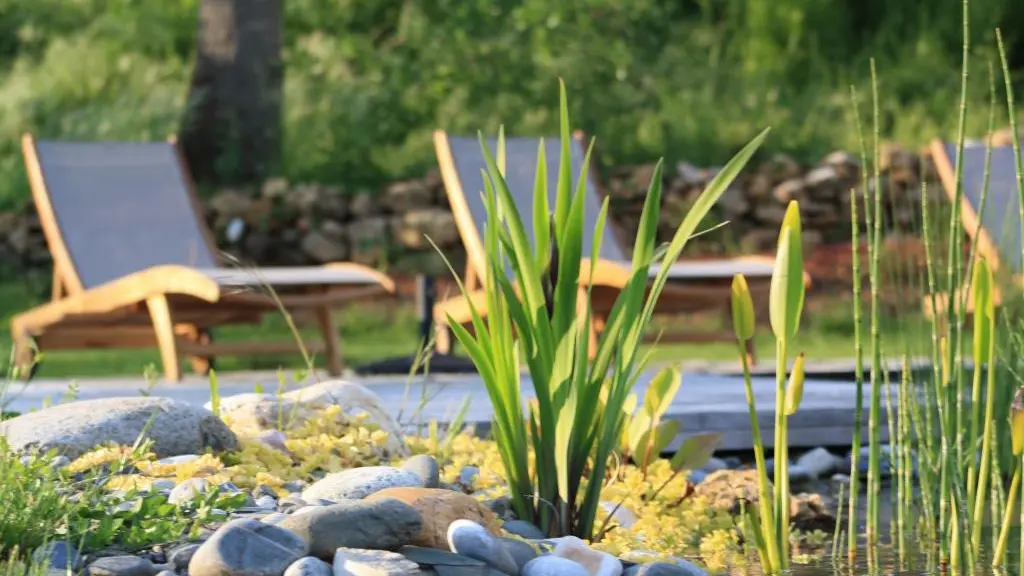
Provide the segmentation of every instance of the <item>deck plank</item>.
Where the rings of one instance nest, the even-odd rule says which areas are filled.
[[[669,410],[668,417],[681,420],[683,433],[677,442],[693,434],[715,432],[724,434],[721,450],[745,450],[753,447],[743,379],[739,377],[700,371],[684,371],[683,384]],[[474,425],[480,434],[486,434],[490,426],[491,412],[489,400],[478,376],[472,375],[433,376],[427,381],[417,377],[410,386],[405,376],[355,378],[380,396],[394,415],[409,414],[414,410],[424,386],[430,399],[421,413],[425,422],[436,418],[441,424],[450,420],[467,395],[472,399],[466,423]],[[808,379],[800,411],[790,419],[790,447],[847,446],[852,442],[856,386],[851,382]],[[145,380],[140,378],[77,378],[79,399],[132,395],[147,387]],[[39,408],[46,397],[59,401],[71,381],[59,379],[35,380],[19,395],[9,402],[8,410],[25,411]],[[773,445],[775,377],[757,376],[752,381],[759,422],[767,448]],[[258,382],[269,392],[277,388],[277,373],[218,373],[221,396],[253,391]],[[208,382],[191,374],[178,384],[160,383],[148,392],[202,405],[209,399]],[[641,376],[635,390],[641,398],[653,371]],[[532,387],[527,376],[523,378],[524,400],[532,396]],[[884,441],[888,434],[883,405],[881,435]],[[861,438],[867,439],[867,410],[866,406]],[[865,398],[867,402],[869,386],[865,384]]]

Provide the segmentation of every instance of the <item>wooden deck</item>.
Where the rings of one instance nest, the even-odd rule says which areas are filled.
[[[745,450],[752,446],[743,378],[713,372],[726,366],[700,368],[684,369],[683,384],[668,413],[670,417],[683,421],[683,437],[696,433],[719,432],[724,434],[722,450]],[[381,396],[385,406],[393,408],[393,415],[403,414],[403,422],[414,410],[423,392],[430,399],[421,413],[424,420],[436,419],[443,422],[451,418],[468,394],[471,400],[467,422],[476,426],[478,433],[487,434],[492,413],[486,391],[477,375],[463,376],[432,376],[428,381],[418,377],[410,382],[405,376],[353,378]],[[801,410],[790,419],[790,447],[850,446],[854,429],[855,385],[848,381],[809,378],[806,384]],[[132,395],[147,387],[145,381],[141,378],[85,378],[76,380],[79,399]],[[70,380],[35,380],[8,404],[7,410],[26,411],[39,408],[47,397],[57,403],[67,390]],[[768,447],[773,444],[775,383],[773,375],[754,377],[753,384],[762,435]],[[208,383],[202,378],[190,376],[178,384],[160,383],[148,392],[153,395],[167,396],[201,405],[209,400]],[[253,391],[256,383],[261,383],[265,390],[272,391],[277,388],[277,373],[233,373],[218,375],[221,396]],[[635,390],[641,397],[653,372],[642,376]],[[528,377],[523,376],[524,397],[533,393]],[[887,438],[888,429],[884,419],[881,431],[883,440]],[[866,409],[862,434],[867,437]],[[871,388],[866,383],[865,394],[866,399]],[[16,394],[20,388],[15,387],[8,395]]]

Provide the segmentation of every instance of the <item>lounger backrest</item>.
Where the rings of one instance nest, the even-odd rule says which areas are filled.
[[[447,136],[452,162],[475,231],[468,232],[460,228],[464,243],[481,242],[488,215],[481,195],[484,189],[482,171],[487,172],[485,159],[478,138]],[[533,236],[533,196],[540,139],[525,137],[506,138],[506,155],[505,178],[531,240]],[[592,257],[592,243],[601,201],[592,170],[588,170],[585,199],[585,211],[583,257]],[[550,209],[554,211],[560,156],[560,138],[552,137],[544,139]],[[605,229],[598,257],[605,260],[628,261],[628,257],[624,254],[609,224]],[[585,157],[585,152],[580,142],[575,139],[570,147],[573,187],[577,185]],[[458,192],[446,187],[454,210],[461,210],[451,195]],[[490,139],[488,145],[492,154],[497,153],[497,139]],[[482,276],[483,270],[477,270]]]
[[[1009,146],[992,147],[991,152],[988,189],[983,213],[979,213],[984,185],[986,148],[984,144],[965,145],[963,152],[962,181],[964,200],[962,205],[963,223],[969,235],[974,235],[980,218],[982,228],[976,240],[982,250],[995,249],[997,254],[985,254],[990,258],[998,259],[997,264],[1009,267],[1015,274],[1022,271],[1021,263],[1020,194],[1017,183],[1013,148]],[[947,194],[952,198],[955,191],[955,176],[954,172],[957,155],[956,143],[942,142],[937,144],[940,154],[933,154]]]
[[[58,238],[48,238],[52,251],[55,242],[62,244],[81,287],[86,289],[154,266],[174,264],[202,268],[215,268],[217,260],[211,250],[205,225],[198,217],[190,188],[175,146],[170,142],[119,143],[38,141],[26,139],[26,153],[31,177],[34,149],[42,182],[32,182],[41,220],[52,216]]]

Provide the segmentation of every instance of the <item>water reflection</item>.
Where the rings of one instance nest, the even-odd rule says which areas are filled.
[[[991,568],[991,550],[987,545],[995,539],[990,529],[984,531],[982,557],[972,566],[962,566],[958,571],[938,568],[936,556],[931,557],[917,549],[921,541],[913,539],[905,558],[901,561],[894,546],[890,545],[890,528],[893,518],[892,495],[891,487],[884,484],[880,494],[879,517],[884,543],[869,550],[861,536],[855,563],[850,565],[845,551],[847,502],[842,502],[843,509],[842,530],[838,558],[834,559],[828,555],[816,558],[805,564],[793,564],[787,574],[793,576],[879,576],[900,575],[933,576],[937,574],[965,574],[973,576],[1020,576],[1018,540],[1019,528],[1012,528],[1005,569],[995,569]],[[863,492],[858,500],[859,533],[863,534],[866,514],[866,498]],[[819,485],[819,493],[826,494],[834,501],[838,498],[838,489],[834,486]],[[744,573],[754,576],[763,576],[759,566],[753,561]]]

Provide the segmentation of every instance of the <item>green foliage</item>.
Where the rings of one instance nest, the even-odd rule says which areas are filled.
[[[671,268],[663,265],[652,283],[647,272],[655,261],[656,240],[661,194],[660,162],[652,178],[633,251],[631,274],[618,296],[593,347],[590,288],[579,284],[579,278],[592,277],[597,260],[590,260],[590,271],[583,270],[586,161],[575,187],[570,160],[571,135],[564,84],[561,95],[561,149],[553,218],[543,208],[533,211],[542,219],[535,230],[552,229],[555,261],[548,256],[552,247],[530,238],[503,175],[504,140],[499,136],[497,160],[480,136],[487,167],[483,180],[488,218],[484,236],[488,265],[486,276],[486,321],[470,300],[473,333],[449,318],[454,333],[477,367],[494,408],[494,434],[500,449],[512,501],[519,517],[531,519],[549,534],[572,534],[589,539],[592,535],[608,458],[621,445],[624,403],[648,360],[639,353],[642,337]],[[706,188],[678,228],[661,261],[674,263],[706,214],[767,136],[766,129],[734,157]],[[524,423],[519,361],[526,361],[535,394],[529,405],[529,419]],[[591,253],[598,254],[607,212],[607,198],[597,218]],[[539,178],[534,191],[534,206],[543,205],[548,196],[547,181]],[[535,471],[531,472],[528,455],[535,455]]]
[[[637,398],[634,392],[630,394],[623,406],[625,422],[623,426],[622,451],[624,456],[633,460],[645,473],[652,458],[657,458],[680,431],[681,425],[678,420],[661,421],[663,416],[670,406],[681,384],[681,373],[678,367],[672,366],[663,369],[652,379],[645,394],[643,404],[637,409]]]
[[[815,160],[831,148],[856,144],[842,124],[848,86],[862,78],[868,55],[878,55],[890,97],[883,110],[885,132],[913,145],[953,130],[956,120],[947,107],[958,87],[945,74],[958,60],[959,20],[947,4],[849,0],[708,1],[596,0],[580,3],[539,0],[441,0],[434,2],[287,0],[285,9],[285,176],[362,186],[398,176],[418,175],[434,164],[429,135],[437,127],[464,133],[505,120],[511,133],[551,133],[558,120],[545,105],[553,92],[548,79],[561,75],[578,93],[578,125],[603,139],[602,160],[617,165],[659,156],[707,164],[733,152],[762,124],[787,126],[772,142],[774,148]],[[176,131],[190,78],[199,0],[144,2],[129,0],[5,0],[0,11],[0,207],[21,204],[29,199],[16,141],[22,131],[33,130],[46,137],[160,139]],[[1024,8],[1013,0],[976,1],[972,16],[977,30],[1015,29]],[[1024,67],[1024,38],[1007,36],[1011,67]],[[986,98],[982,78],[969,92],[977,102]],[[995,54],[984,46],[971,55],[979,63]]]
[[[0,562],[12,563],[55,538],[65,539],[90,551],[115,545],[128,550],[138,550],[154,544],[198,537],[200,528],[205,524],[226,519],[225,512],[243,506],[247,497],[244,493],[225,494],[212,490],[183,505],[170,504],[162,493],[133,491],[111,491],[104,488],[103,478],[126,471],[133,459],[147,452],[150,443],[141,442],[119,459],[105,466],[80,474],[74,474],[51,465],[58,454],[54,451],[23,456],[10,450],[4,439],[0,436]]]
[[[24,460],[8,450],[6,440],[0,436],[0,549],[8,550],[15,547],[23,551],[31,551],[51,538],[55,526],[61,525],[65,518],[81,510],[82,504],[68,501],[60,487],[69,483],[49,464],[56,455],[52,453]]]

